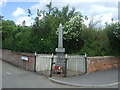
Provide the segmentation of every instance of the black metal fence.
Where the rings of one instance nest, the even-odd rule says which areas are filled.
[[[57,63],[56,61],[58,57],[57,56],[53,56],[51,59],[51,66],[50,77],[55,76],[64,76],[62,77],[71,76],[78,75],[86,73],[87,69],[87,66],[86,55],[68,55],[67,57],[65,56],[66,57],[61,57],[62,61],[63,60],[61,63]]]
[[[55,76],[62,76],[66,77],[67,75],[67,58],[63,57],[61,57],[61,60],[64,60],[60,62],[59,63],[55,61],[58,59],[58,56],[53,56],[51,59],[51,66],[50,77]]]

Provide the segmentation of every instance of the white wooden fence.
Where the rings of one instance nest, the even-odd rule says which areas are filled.
[[[86,68],[85,67],[85,59],[84,55],[79,56],[77,55],[70,55],[68,56],[67,65],[67,70],[69,70],[79,72],[84,73]]]
[[[49,55],[46,55],[38,54],[36,58],[36,71],[39,71],[37,72],[41,71],[50,70],[51,64],[51,57],[53,56]]]
[[[70,75],[75,75],[85,73],[86,69],[85,64],[85,56],[83,55],[68,55],[67,64],[67,73],[68,77]],[[38,54],[36,58],[36,71],[40,73],[44,74],[48,76],[50,75],[51,65],[51,61],[52,55],[48,54]],[[54,57],[56,57],[55,55]],[[55,62],[55,59],[54,60]]]

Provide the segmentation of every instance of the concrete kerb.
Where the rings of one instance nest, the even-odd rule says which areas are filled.
[[[88,85],[76,84],[66,82],[55,79],[51,78],[47,78],[51,81],[54,82],[65,85],[73,86],[80,87],[84,87],[89,88],[87,87],[91,88],[89,87],[93,88],[97,88],[100,87],[98,88],[102,87],[100,88],[108,87],[120,84],[120,82],[113,83],[109,84],[99,85]]]

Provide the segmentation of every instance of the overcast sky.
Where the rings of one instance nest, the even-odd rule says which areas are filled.
[[[91,18],[95,18],[93,19],[96,20],[100,18],[101,22],[99,25],[102,26],[100,25],[104,26],[105,22],[111,23],[112,22],[111,19],[112,17],[114,20],[114,22],[118,20],[118,2],[119,0],[1,0],[0,3],[0,7],[2,7],[2,9],[1,14],[5,17],[3,18],[7,20],[11,20],[15,21],[16,24],[21,24],[24,19],[29,27],[33,21],[34,20],[30,20],[32,19],[26,15],[28,15],[27,10],[30,9],[34,12],[35,11],[37,10],[35,9],[45,10],[46,8],[46,6],[45,5],[49,3],[51,1],[52,1],[53,5],[54,6],[58,7],[60,9],[62,9],[60,8],[69,4],[71,8],[72,7],[75,7],[77,12],[78,11],[82,13],[82,15],[86,16],[85,15],[89,17],[89,19],[84,23],[88,24]]]

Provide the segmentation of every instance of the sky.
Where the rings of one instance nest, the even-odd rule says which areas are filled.
[[[29,26],[33,23],[34,20],[29,17],[28,16],[28,9],[31,9],[33,13],[33,18],[34,18],[36,13],[35,13],[37,9],[43,10],[47,10],[46,5],[47,4],[51,1],[52,1],[53,5],[54,6],[58,7],[60,9],[64,6],[68,5],[69,3],[70,8],[75,7],[77,12],[78,11],[81,12],[82,15],[84,16],[88,16],[88,20],[85,20],[84,22],[87,26],[91,19],[93,19],[95,21],[99,20],[101,21],[98,26],[104,26],[105,24],[105,22],[110,23],[112,23],[112,20],[111,20],[113,17],[114,22],[118,21],[118,4],[119,0],[1,0],[0,3],[0,14],[3,15],[5,20],[12,20],[18,25],[22,23],[24,19],[26,21],[26,25]]]

